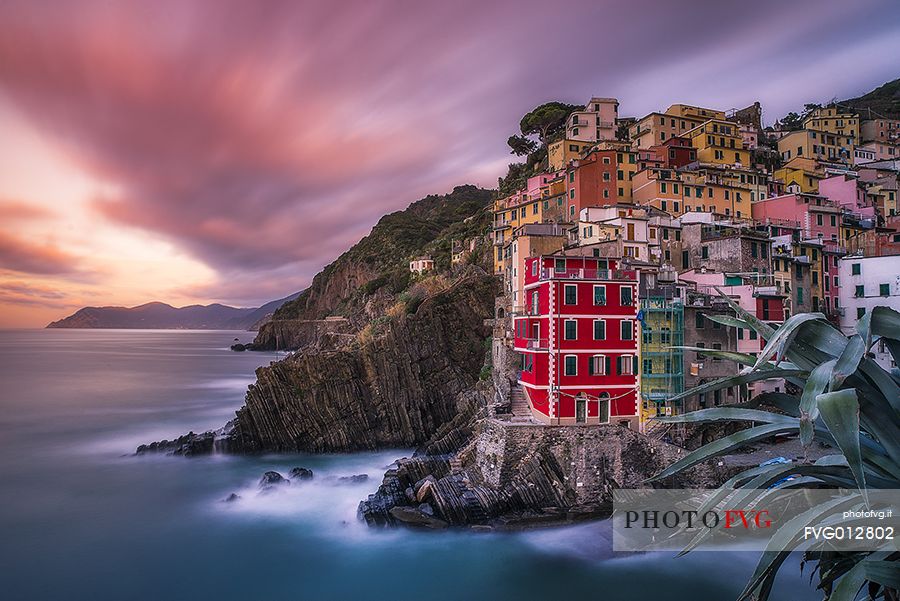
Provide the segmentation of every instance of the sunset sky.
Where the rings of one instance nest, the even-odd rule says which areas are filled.
[[[137,304],[156,299],[176,305],[215,302],[251,307],[302,289],[319,269],[364,235],[379,217],[427,194],[445,192],[461,182],[493,187],[511,159],[505,141],[526,111],[547,100],[584,103],[593,95],[619,97],[621,116],[639,116],[678,101],[727,109],[762,101],[767,124],[806,102],[856,96],[900,75],[900,1],[793,2],[472,2],[384,1],[306,2],[4,2],[0,11],[0,327],[40,327],[85,305]]]

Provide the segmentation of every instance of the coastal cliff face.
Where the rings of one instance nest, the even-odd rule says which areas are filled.
[[[423,454],[399,460],[386,474],[377,492],[359,504],[359,517],[372,526],[406,524],[427,527],[463,526],[516,527],[572,522],[605,515],[610,510],[613,489],[641,487],[647,479],[684,454],[682,449],[654,440],[619,425],[546,427],[485,418],[473,424],[474,436],[455,453],[443,455]],[[718,484],[723,478],[706,464],[691,470],[677,481],[668,483],[679,486],[702,487]]]
[[[487,354],[490,328],[483,324],[491,316],[497,281],[486,274],[466,276],[446,290],[423,300],[413,312],[382,323],[382,329],[340,350],[299,353],[257,370],[257,382],[249,388],[244,406],[238,412],[228,443],[229,452],[291,451],[334,452],[421,445],[459,414],[468,412],[480,402],[472,395]]]
[[[489,231],[491,219],[490,208],[494,193],[471,185],[457,186],[450,194],[429,196],[411,204],[408,208],[383,216],[369,234],[317,274],[308,288],[296,298],[283,304],[274,314],[270,321],[260,326],[253,348],[271,350],[304,349],[315,336],[316,324],[328,318],[343,317],[354,329],[360,329],[383,313],[397,295],[408,289],[414,279],[409,270],[409,258],[426,254],[434,260],[436,272],[450,271],[451,243],[472,239],[480,239]]]

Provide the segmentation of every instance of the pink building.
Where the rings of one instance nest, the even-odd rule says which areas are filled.
[[[875,214],[875,209],[867,196],[865,184],[855,177],[842,174],[824,179],[819,181],[819,194],[831,200],[842,208],[863,218],[873,218]]]
[[[763,223],[779,225],[783,224],[799,227],[803,240],[816,239],[838,242],[842,217],[842,212],[839,206],[827,198],[814,194],[803,194],[799,193],[780,196],[757,201],[752,204],[752,219]]]

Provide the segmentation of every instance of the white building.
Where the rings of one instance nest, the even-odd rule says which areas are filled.
[[[841,259],[838,274],[840,284],[839,295],[842,331],[849,336],[856,332],[856,327],[859,319],[876,306],[887,306],[900,311],[900,255],[870,257],[848,256]],[[874,348],[876,361],[886,369],[896,366],[883,343],[876,343]]]
[[[410,262],[409,268],[411,272],[419,273],[420,274],[426,271],[432,270],[434,267],[434,261],[429,257],[420,257]]]

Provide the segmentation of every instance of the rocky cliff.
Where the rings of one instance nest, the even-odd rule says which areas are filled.
[[[299,352],[256,371],[257,382],[249,387],[244,405],[226,429],[143,446],[137,452],[162,451],[188,455],[218,451],[240,453],[276,451],[336,452],[404,446],[419,446],[461,415],[470,417],[479,406],[485,406],[475,389],[489,353],[490,328],[484,322],[491,317],[497,285],[495,278],[473,268],[440,290],[418,301],[397,305],[393,315],[371,324],[337,349]]]
[[[245,405],[238,413],[234,439],[241,451],[300,451],[329,452],[420,445],[474,402],[470,395],[485,361],[490,330],[483,324],[491,315],[496,288],[495,279],[485,274],[463,277],[448,289],[423,300],[413,312],[382,322],[380,331],[360,336],[357,345],[329,352],[300,353],[257,371],[257,381],[248,391]]]
[[[445,272],[451,269],[451,242],[483,237],[490,227],[491,214],[487,209],[492,202],[493,192],[470,185],[458,186],[450,194],[429,196],[413,203],[407,209],[383,216],[369,234],[315,276],[310,286],[295,299],[284,304],[274,314],[272,320],[260,327],[254,345],[258,349],[296,349],[305,347],[315,322],[331,317],[344,317],[357,329],[383,314],[383,310],[394,302],[395,297],[409,288],[412,278],[408,266],[409,259],[426,254],[434,259],[437,272]],[[472,262],[476,262],[484,252],[481,248]]]

